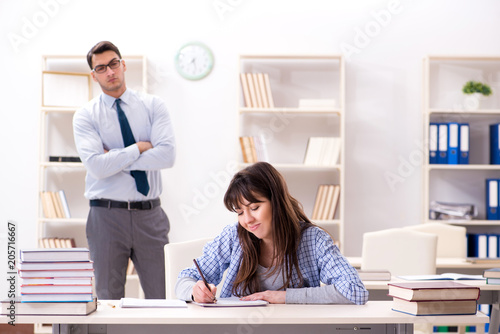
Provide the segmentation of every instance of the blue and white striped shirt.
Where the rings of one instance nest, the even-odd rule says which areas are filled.
[[[358,305],[365,304],[368,299],[368,292],[365,288],[356,271],[342,255],[328,233],[317,227],[311,227],[304,230],[298,250],[298,264],[304,280],[304,287],[293,286],[290,290],[306,290],[312,287],[319,287],[321,282],[327,285],[333,285],[338,292],[349,301]],[[220,295],[221,298],[230,297],[233,284],[240,266],[240,260],[242,251],[237,233],[237,223],[225,227],[221,233],[212,241],[206,244],[203,250],[203,255],[196,260],[208,282],[217,285],[221,282],[225,269],[227,273]],[[197,281],[202,279],[196,268],[193,266],[180,272],[178,279],[189,277]],[[298,282],[298,275],[295,270],[292,275],[292,282]],[[307,303],[307,299],[299,302]]]

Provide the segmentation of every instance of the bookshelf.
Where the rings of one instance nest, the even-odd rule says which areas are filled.
[[[320,184],[338,184],[341,189],[333,219],[312,220],[329,232],[342,250],[344,237],[344,176],[345,108],[344,110],[345,82],[344,58],[340,55],[240,55],[239,60],[239,70],[238,85],[239,89],[238,112],[238,137],[255,137],[261,146],[256,148],[258,160],[268,161],[282,173],[286,180],[291,194],[301,202],[307,215],[311,218]],[[338,157],[334,156],[331,163],[311,162],[304,163],[309,141],[313,137],[338,137]],[[250,164],[243,154],[244,147],[240,146],[239,153],[240,169]],[[331,149],[325,149],[322,154],[330,154]],[[250,78],[254,79],[252,93]]]
[[[426,56],[423,61],[423,126],[424,138],[423,189],[423,223],[435,222],[429,218],[430,201],[475,204],[478,214],[473,220],[439,220],[439,222],[465,226],[468,234],[500,234],[500,221],[486,220],[486,178],[500,178],[500,165],[490,165],[489,160],[489,124],[500,123],[500,57],[482,56]],[[429,125],[431,123],[447,123],[452,122],[469,124],[469,164],[430,164],[430,134]],[[489,84],[493,91],[492,95],[485,97],[481,97],[478,104],[471,104],[462,92],[463,85],[470,80],[479,81]]]
[[[37,239],[39,243],[38,247],[43,247],[42,238],[73,238],[77,247],[88,247],[85,228],[89,207],[88,201],[84,196],[86,171],[82,162],[58,162],[50,161],[50,156],[61,157],[79,157],[74,143],[72,121],[74,114],[82,104],[101,93],[100,87],[91,80],[88,65],[85,56],[71,55],[43,55],[42,60],[42,71],[41,76],[42,82],[39,135],[38,190],[39,205],[37,223]],[[137,90],[147,91],[147,77],[146,58],[142,56],[123,56],[127,63],[127,86]],[[69,210],[70,216],[66,215],[48,218],[44,211],[43,203],[40,194],[44,192],[55,192],[64,191]],[[142,297],[142,292],[137,275],[127,275],[126,295],[132,297]],[[36,326],[36,333],[44,332],[44,326]]]

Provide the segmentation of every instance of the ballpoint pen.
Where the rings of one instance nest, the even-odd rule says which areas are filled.
[[[203,281],[206,287],[211,291],[210,287],[209,287],[208,283],[205,278],[196,260],[197,259],[193,259],[193,261]],[[214,296],[213,302],[216,303],[217,301],[217,300],[214,294],[213,298]]]

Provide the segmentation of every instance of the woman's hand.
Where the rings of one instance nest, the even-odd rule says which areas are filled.
[[[286,291],[275,291],[267,290],[267,291],[255,293],[241,298],[241,300],[248,301],[259,300],[263,300],[267,301],[272,304],[284,304],[286,301]]]
[[[199,280],[193,287],[192,295],[195,302],[202,303],[211,303],[215,302],[215,297],[217,289],[216,285],[210,284],[209,283],[210,290],[206,287],[203,281]]]

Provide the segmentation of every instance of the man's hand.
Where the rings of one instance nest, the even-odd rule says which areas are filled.
[[[267,290],[267,291],[255,293],[241,298],[241,300],[247,301],[262,300],[268,301],[269,303],[276,304],[284,304],[286,301],[286,291],[275,291]]]
[[[138,147],[141,154],[146,151],[154,147],[152,145],[150,142],[141,141],[136,143]]]

